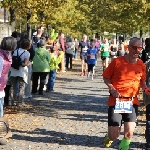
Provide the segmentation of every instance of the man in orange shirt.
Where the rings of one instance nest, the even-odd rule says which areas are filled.
[[[119,137],[119,134],[121,129],[122,121],[124,121],[124,137],[121,142],[119,146],[119,150],[127,150],[129,149],[130,141],[133,135],[134,130],[136,125],[137,116],[138,112],[138,104],[139,106],[138,96],[140,88],[142,88],[146,94],[150,95],[150,89],[148,89],[145,82],[146,78],[146,67],[144,63],[138,58],[139,54],[142,49],[142,44],[140,40],[141,39],[135,38],[130,39],[128,50],[129,48],[129,52],[127,55],[116,58],[112,61],[106,69],[103,74],[104,83],[108,86],[110,95],[108,99],[108,135],[105,136],[104,143],[106,147],[110,147],[113,141]]]

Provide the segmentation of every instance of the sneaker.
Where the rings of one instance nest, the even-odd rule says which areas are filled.
[[[110,147],[113,142],[113,141],[109,139],[108,135],[106,133],[104,140],[104,144],[107,148]]]

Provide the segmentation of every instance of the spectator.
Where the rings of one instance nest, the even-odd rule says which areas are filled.
[[[3,39],[1,43],[0,56],[0,84],[1,82],[0,87],[0,117],[4,116],[3,115],[3,107],[5,94],[4,89],[6,85],[8,78],[8,73],[10,69],[11,65],[11,53],[15,48],[16,50],[17,44],[17,40],[16,42],[15,38],[11,37],[7,37],[3,38]]]
[[[19,57],[20,56],[22,63],[22,64],[19,68],[19,70],[15,69],[16,68],[11,67],[11,73],[10,77],[11,76],[10,80],[12,85],[12,90],[14,91],[10,93],[13,93],[12,100],[12,105],[15,105],[15,103],[13,102],[17,101],[17,105],[20,106],[26,105],[25,104],[23,100],[23,98],[25,87],[25,83],[27,83],[28,77],[28,68],[27,66],[31,65],[30,60],[29,62],[30,54],[27,50],[31,48],[30,40],[26,39],[25,39],[23,40],[22,40],[20,44],[20,48],[15,50],[13,54],[13,56],[17,56],[17,53]],[[19,84],[19,90],[17,91],[18,93],[18,95],[16,95],[16,89],[18,82]]]
[[[68,69],[70,65],[70,69],[72,69],[72,60],[74,52],[75,47],[74,42],[73,42],[71,37],[70,37],[67,42],[66,45],[66,69]]]
[[[49,79],[48,80],[47,87],[46,91],[49,92],[50,91],[54,91],[54,85],[56,77],[56,72],[59,67],[58,66],[59,62],[60,64],[61,59],[61,55],[57,57],[54,47],[51,47],[51,53],[50,66]]]
[[[50,71],[50,53],[46,50],[45,46],[46,44],[46,40],[44,39],[40,39],[39,43],[39,47],[35,49],[35,55],[33,59],[33,67],[32,84],[32,94],[36,94],[38,93],[39,95],[43,95],[43,89],[46,81],[46,77]],[[39,90],[37,89],[38,87],[38,80],[40,77],[40,83]]]
[[[32,64],[33,58],[35,54],[35,52],[33,48],[33,46],[32,44],[29,50],[28,48],[28,52],[30,53],[30,59],[29,57],[30,65],[26,67],[28,67],[28,74],[27,83],[25,83],[25,87],[24,94],[23,98],[31,98],[32,97],[31,92],[31,87],[32,87],[31,83],[32,69]],[[29,40],[29,35],[28,31],[24,31],[21,33],[20,40],[19,42],[18,40],[18,48],[20,48],[20,44],[22,40],[27,39]]]
[[[4,102],[4,98],[5,94],[4,89],[6,85],[8,78],[8,73],[10,69],[11,65],[12,54],[11,54],[13,50],[15,50],[17,46],[17,42],[15,38],[11,37],[6,37],[1,41],[0,54],[0,117],[3,117],[4,113],[3,108]],[[6,140],[5,138],[1,138],[0,141],[0,145],[6,145]],[[7,122],[6,118],[5,121],[6,122]],[[8,123],[7,124],[8,126]]]

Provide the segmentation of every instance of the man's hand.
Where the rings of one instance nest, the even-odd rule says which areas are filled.
[[[122,96],[121,95],[116,89],[110,89],[110,92],[112,96],[117,98]]]
[[[145,88],[144,92],[148,95],[150,95],[150,88]]]

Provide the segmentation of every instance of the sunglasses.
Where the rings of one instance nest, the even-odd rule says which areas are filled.
[[[133,46],[132,44],[131,48],[132,46],[132,49],[140,51],[144,48],[143,47]]]

